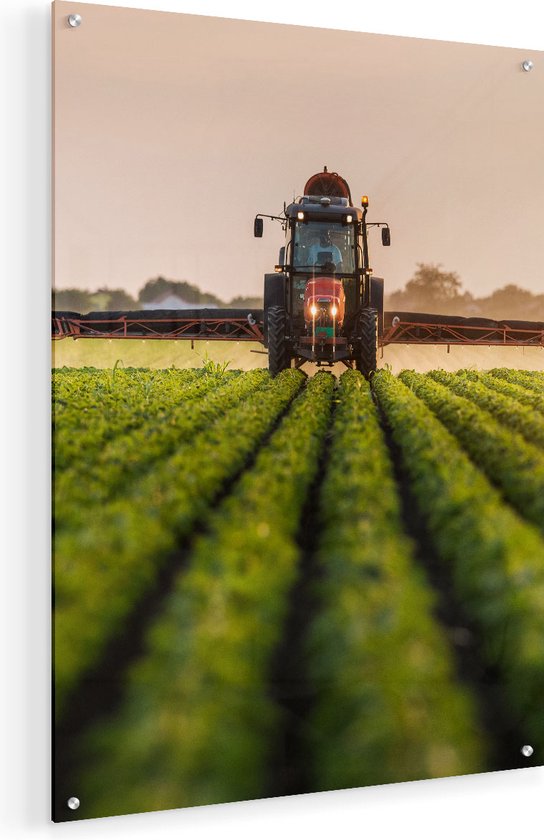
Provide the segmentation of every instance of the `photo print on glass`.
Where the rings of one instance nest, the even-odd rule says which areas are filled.
[[[65,821],[541,765],[544,748],[544,281],[543,55],[532,51],[56,1],[53,5],[54,221],[53,357],[54,821]]]

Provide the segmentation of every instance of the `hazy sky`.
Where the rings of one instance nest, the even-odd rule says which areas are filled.
[[[158,275],[190,281],[223,297],[261,294],[264,272],[273,269],[283,237],[279,223],[265,221],[264,239],[252,238],[255,212],[277,214],[324,164],[347,178],[356,202],[364,192],[371,197],[368,218],[391,223],[392,246],[384,250],[376,234],[371,241],[371,260],[375,273],[385,278],[389,292],[404,285],[420,262],[434,262],[459,273],[465,288],[478,296],[511,282],[544,293],[544,54],[529,50],[461,44],[55,1],[54,8],[55,285],[59,288],[123,287],[135,294],[147,280]],[[77,10],[84,19],[80,28],[69,28],[66,17]],[[532,57],[535,67],[529,74],[520,70],[521,60]]]

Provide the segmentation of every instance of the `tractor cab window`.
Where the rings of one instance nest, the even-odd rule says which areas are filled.
[[[354,255],[354,226],[331,222],[311,221],[306,223],[297,221],[295,226],[293,246],[293,267],[301,271],[333,271],[338,274],[349,274],[355,272]]]

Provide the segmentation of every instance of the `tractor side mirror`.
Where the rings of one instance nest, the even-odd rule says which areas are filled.
[[[387,226],[381,229],[382,246],[390,246],[391,243],[390,230]]]
[[[254,221],[254,236],[259,238],[263,236],[263,219],[261,218],[256,217]]]
[[[285,263],[285,246],[280,247],[279,256],[279,261],[278,259],[279,264],[283,267]]]

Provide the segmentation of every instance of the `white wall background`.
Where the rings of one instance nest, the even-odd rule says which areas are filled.
[[[497,840],[540,833],[544,769],[524,770],[374,788],[59,825],[49,824],[50,755],[49,750],[49,439],[48,434],[50,206],[49,3],[45,0],[2,0],[0,49],[3,129],[0,136],[2,177],[0,226],[4,309],[2,313],[2,457],[0,462],[3,481],[0,628],[2,675],[0,722],[0,829],[7,840],[52,838],[192,838],[265,838],[309,836],[317,838],[343,837],[450,839],[492,837]],[[262,0],[257,4],[242,0],[157,0],[121,2],[117,5],[318,26],[544,50],[542,0],[441,0],[346,0],[341,4],[308,4],[300,0]],[[533,72],[544,72],[544,54]]]

